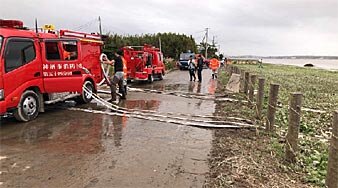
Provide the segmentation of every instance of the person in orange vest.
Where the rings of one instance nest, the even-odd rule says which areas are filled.
[[[212,79],[216,79],[217,77],[217,71],[220,65],[220,64],[218,59],[214,57],[214,59],[213,57],[210,61],[210,68],[212,71]]]
[[[123,84],[125,95],[127,94],[127,62],[123,56],[121,56],[123,64],[123,74],[124,72],[123,79]],[[122,93],[121,88],[120,91],[119,89],[120,93]]]

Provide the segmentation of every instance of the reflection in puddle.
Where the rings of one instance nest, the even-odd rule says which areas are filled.
[[[208,93],[211,94],[215,94],[215,93],[217,86],[217,80],[213,79],[210,79],[208,83]]]
[[[152,84],[145,83],[139,82],[140,83],[137,82],[133,83],[130,85],[128,86],[133,87],[144,89],[153,89],[161,91],[163,91],[167,89],[166,87],[169,85],[167,85],[162,82],[155,82]]]
[[[103,128],[102,132],[103,138],[113,138],[114,140],[114,144],[116,147],[120,147],[123,133],[123,129],[126,128],[127,124],[127,119],[129,119],[125,116],[112,116],[104,115],[103,118],[103,125],[102,123]]]
[[[124,100],[126,101],[121,101],[120,105],[125,108],[130,109],[149,110],[157,110],[161,102],[157,100]]]
[[[176,91],[180,91],[186,88],[185,86],[187,85],[181,84],[168,84],[166,85],[165,86],[165,90]]]
[[[190,82],[189,84],[188,91],[194,93],[201,93],[201,83],[197,82]]]
[[[120,147],[123,134],[123,130],[127,127],[128,118],[126,115],[118,116],[114,116],[104,115],[103,118],[103,122],[102,124],[103,128],[102,133],[102,137],[107,139],[109,138],[113,138],[114,140],[114,144],[116,147]],[[123,100],[125,101],[121,101],[120,106],[129,109],[151,110],[156,110],[158,109],[160,105],[160,101],[154,100]]]

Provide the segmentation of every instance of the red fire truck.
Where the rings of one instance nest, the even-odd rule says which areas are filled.
[[[64,30],[57,33],[32,31],[24,28],[22,21],[12,20],[0,20],[0,116],[8,112],[12,112],[17,120],[24,121],[29,121],[37,117],[38,113],[44,111],[44,105],[68,98],[75,97],[86,104],[91,101],[93,92],[96,92],[96,83],[103,79],[103,75],[100,66],[99,58],[101,53],[102,42],[99,35],[82,33]],[[89,90],[84,91],[83,86]]]
[[[163,61],[163,55],[159,49],[154,47],[150,45],[146,45],[142,46],[128,46],[123,48],[124,57],[127,62],[127,80],[148,80],[151,84],[154,80],[154,78],[159,78],[157,79],[162,80],[165,73],[165,67]]]

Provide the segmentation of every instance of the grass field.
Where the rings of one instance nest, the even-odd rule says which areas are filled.
[[[266,79],[265,85],[264,112],[266,114],[269,87],[269,83],[276,83],[280,85],[278,100],[279,107],[276,114],[276,120],[277,134],[272,146],[282,159],[284,154],[284,144],[279,142],[280,138],[284,138],[287,131],[288,119],[288,105],[291,92],[299,92],[303,93],[303,109],[311,109],[318,110],[321,112],[306,111],[302,111],[300,130],[300,145],[297,165],[285,166],[291,170],[301,171],[307,174],[304,180],[320,186],[324,186],[325,180],[328,157],[328,143],[331,133],[330,128],[332,121],[332,112],[338,109],[338,72],[292,66],[264,64],[262,69],[256,65],[234,65],[253,74],[255,74]],[[223,76],[221,79],[228,80],[227,76]],[[265,121],[260,122],[264,123]]]

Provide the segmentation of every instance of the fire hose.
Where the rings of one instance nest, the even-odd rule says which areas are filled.
[[[233,128],[237,129],[241,128],[256,129],[257,127],[251,124],[241,123],[237,122],[215,121],[208,121],[195,119],[191,119],[178,117],[173,117],[157,114],[151,113],[147,113],[135,111],[128,111],[128,109],[120,107],[114,104],[108,102],[103,99],[94,93],[92,93],[92,98],[102,105],[114,112],[107,112],[103,111],[86,109],[76,108],[69,108],[69,110],[88,112],[99,114],[113,115],[130,117],[140,119],[144,119],[154,121],[162,122],[171,123],[190,126],[205,128]],[[90,93],[90,90],[83,86],[83,90]],[[212,124],[214,123],[227,123],[225,124]]]
[[[106,82],[109,86],[110,85],[109,72],[109,67],[105,70],[103,62],[103,59],[104,57],[107,58],[107,55],[103,53],[100,56],[99,61],[100,59],[102,74],[103,72],[103,78],[97,85],[101,86],[102,85]]]
[[[84,86],[83,89],[84,91],[92,94],[93,99],[102,105],[111,110],[116,112],[105,112],[97,110],[93,110],[77,108],[70,108],[70,110],[75,110],[79,111],[97,113],[101,114],[114,115],[132,117],[140,119],[144,119],[162,122],[172,123],[191,126],[210,128],[256,128],[254,125],[245,123],[238,122],[216,121],[209,121],[198,119],[190,119],[182,117],[173,117],[165,115],[159,114],[154,114],[154,111],[141,110],[137,111],[133,109],[122,108],[117,105],[108,102],[101,98],[97,95],[89,90]],[[100,86],[106,82],[110,86],[109,73],[109,67],[105,70],[103,62],[104,57],[108,58],[106,54],[103,53],[100,55],[101,69],[103,73],[103,79],[97,84]],[[202,116],[194,115],[195,117],[208,118],[213,116]],[[226,123],[225,125],[213,124],[214,123]],[[239,120],[244,120],[239,118],[234,118],[232,119]],[[182,115],[184,114],[179,114]]]

